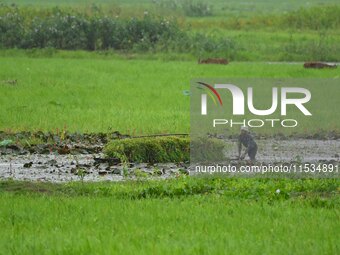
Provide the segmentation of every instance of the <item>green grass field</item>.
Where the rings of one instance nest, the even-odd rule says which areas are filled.
[[[6,15],[7,7],[1,6],[0,15],[9,16],[0,26],[0,132],[32,131],[109,132],[113,131],[133,135],[190,132],[190,97],[187,92],[190,88],[190,80],[200,78],[330,78],[333,85],[305,84],[313,96],[307,108],[313,113],[313,117],[303,118],[297,110],[291,110],[287,118],[297,118],[301,126],[293,130],[262,128],[255,133],[267,134],[280,133],[306,135],[335,132],[340,133],[339,91],[340,69],[308,70],[303,68],[303,61],[325,61],[340,62],[339,0],[284,1],[268,0],[247,1],[221,0],[203,1],[213,7],[209,16],[195,16],[187,12],[174,0],[114,0],[84,1],[48,0],[2,0],[6,4],[16,3],[28,23],[18,23],[15,7],[13,16]],[[194,178],[181,175],[173,179],[158,181],[145,180],[141,175],[134,181],[92,183],[74,182],[59,184],[31,182],[0,181],[0,254],[262,254],[340,254],[339,236],[340,222],[339,179],[243,179],[215,177],[209,178]],[[119,16],[124,22],[132,17],[143,18],[146,10],[151,16],[176,17],[180,31],[187,35],[188,42],[176,37],[171,45],[135,43],[134,47],[118,50],[99,51],[103,37],[98,37],[93,51],[42,49],[34,48],[45,33],[34,39],[22,36],[27,29],[33,33],[42,23],[47,30],[56,24],[44,24],[44,18],[55,5],[66,11],[73,9],[99,19],[107,15],[114,19]],[[255,101],[258,106],[268,107],[271,89],[258,84],[254,87]],[[198,65],[198,57],[225,57],[232,61],[229,65]],[[58,32],[65,30],[69,40],[83,40],[67,32],[70,25],[60,18]],[[39,12],[40,24],[30,23]],[[21,37],[26,44],[12,47]],[[7,31],[10,41],[2,36],[1,31]],[[135,36],[121,27],[127,35]],[[284,22],[292,18],[290,26]],[[187,47],[181,48],[182,43],[188,43]],[[318,7],[309,13],[311,7]],[[143,26],[151,25],[144,21]],[[253,117],[247,113],[245,118]],[[306,8],[295,13],[301,7]]]
[[[5,254],[111,254],[115,253],[134,254],[276,254],[337,254],[340,249],[338,241],[339,237],[339,201],[336,188],[339,183],[334,180],[295,181],[217,179],[205,180],[185,178],[166,182],[150,182],[114,184],[104,183],[83,185],[75,183],[60,185],[47,185],[36,183],[0,183],[0,226],[4,234],[0,236],[0,253]],[[151,197],[137,198],[144,194]],[[278,188],[280,193],[275,193]]]
[[[22,130],[53,130],[65,128],[70,131],[93,132],[104,132],[117,130],[123,133],[137,134],[189,132],[190,127],[189,118],[189,107],[190,97],[184,95],[183,91],[189,89],[191,79],[202,77],[208,78],[225,77],[273,77],[326,78],[339,79],[339,69],[329,70],[305,70],[301,64],[292,64],[278,63],[272,64],[252,62],[251,63],[233,62],[227,66],[211,65],[198,65],[196,61],[172,61],[136,59],[127,60],[115,55],[102,56],[96,53],[74,52],[61,52],[51,57],[28,57],[24,55],[12,57],[2,56],[0,74],[0,129],[13,131]],[[318,96],[309,103],[314,117],[302,119],[300,132],[305,132],[305,127],[312,133],[322,129],[326,131],[339,131],[339,113],[328,110],[337,107],[337,98],[332,96],[338,92],[338,86],[327,87],[326,91],[322,85],[306,85],[313,95]],[[254,87],[257,98],[262,98],[261,93],[267,95],[272,91]],[[260,129],[262,133],[271,132],[267,129]],[[13,80],[17,80],[16,84],[8,84]]]
[[[1,195],[0,200],[2,205],[1,216],[6,220],[1,225],[3,233],[0,242],[1,249],[4,254],[82,254],[86,253],[97,254],[185,254],[222,254],[226,252],[238,254],[335,254],[339,252],[338,241],[338,233],[339,225],[333,223],[339,220],[338,214],[334,211],[321,208],[316,209],[298,205],[290,206],[286,203],[278,203],[274,205],[264,205],[254,202],[243,202],[210,196],[203,198],[190,197],[183,200],[153,199],[140,201],[120,200],[109,198],[75,197],[70,198],[35,196],[15,196]]]

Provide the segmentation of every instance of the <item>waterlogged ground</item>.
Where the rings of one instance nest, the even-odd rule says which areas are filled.
[[[298,161],[302,163],[305,162],[313,163],[322,162],[339,162],[340,148],[340,139],[334,140],[322,140],[300,139],[281,140],[271,139],[264,139],[256,141],[258,145],[258,152],[256,157],[258,161],[266,163],[294,162]],[[238,153],[237,148],[237,144],[235,140],[232,144],[230,141],[226,140],[226,144],[227,143],[231,149],[226,152],[226,156],[231,159],[236,157]]]
[[[148,177],[153,178],[168,178],[179,173],[180,169],[186,168],[186,165],[166,164],[156,164],[150,165],[145,163],[135,164],[132,163],[128,164],[117,163],[113,165],[110,161],[105,160],[103,154],[89,154],[67,155],[43,154],[32,154],[28,155],[6,155],[0,157],[0,179],[30,180],[39,181],[63,182],[84,180],[82,181],[119,181],[129,179],[144,178]]]
[[[101,151],[104,143],[100,142],[96,146],[92,143],[88,150],[85,144],[72,144],[67,147],[63,146],[54,151],[42,150],[43,145],[36,146],[36,150],[25,150],[16,148],[12,146],[6,149],[2,148],[0,158],[0,179],[28,180],[35,181],[63,182],[84,180],[82,181],[120,181],[128,179],[149,178],[172,178],[189,172],[189,163],[184,163],[176,164],[172,163],[164,164],[149,164],[145,163],[133,164],[123,164],[112,159],[105,159],[105,155]],[[290,164],[298,164],[309,163],[339,165],[340,161],[340,139],[330,140],[294,139],[287,140],[268,139],[257,140],[258,145],[257,164],[269,165]],[[237,145],[236,140],[225,140],[227,147],[226,158],[229,163],[233,165],[246,165],[250,163],[247,160],[241,161],[236,160],[237,152]],[[194,174],[194,170],[190,173]]]

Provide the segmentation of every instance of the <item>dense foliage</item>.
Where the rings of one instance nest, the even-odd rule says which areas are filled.
[[[137,45],[141,47],[144,45],[154,45],[161,40],[168,40],[172,37],[176,36],[180,32],[175,22],[159,18],[152,18],[147,15],[142,19],[133,18],[128,20],[115,19],[104,16],[105,17],[90,16],[83,13],[78,13],[70,11],[66,11],[56,8],[52,10],[41,11],[37,14],[22,10],[17,7],[12,7],[4,6],[0,18],[0,43],[2,47],[33,48],[40,48],[51,47],[59,49],[75,49],[94,50],[99,49],[104,50],[109,48],[118,50],[131,49]]]
[[[180,29],[177,23],[174,19],[157,17],[150,15],[145,11],[143,18],[122,18],[109,16],[100,12],[88,14],[71,9],[62,9],[58,8],[37,10],[33,9],[21,8],[14,6],[1,5],[0,10],[0,48],[22,48],[26,49],[35,48],[51,48],[69,50],[106,50],[110,49],[124,51],[143,51],[154,50],[163,51],[192,52],[197,54],[208,52],[230,52],[234,46],[230,40],[220,37],[212,36],[208,36],[198,33],[190,34]]]

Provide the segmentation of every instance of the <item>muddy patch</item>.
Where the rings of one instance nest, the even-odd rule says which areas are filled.
[[[139,179],[151,178],[160,179],[174,177],[184,172],[188,166],[184,164],[175,164],[171,163],[163,164],[159,164],[133,163],[125,164],[117,162],[113,159],[105,159],[104,154],[86,154],[70,155],[38,154],[32,154],[30,155],[4,155],[0,156],[0,179],[10,179],[26,181],[39,181],[58,182],[81,181],[120,181],[130,179]]]
[[[258,152],[256,157],[257,161],[265,163],[284,162],[297,162],[305,163],[303,162],[313,163],[327,161],[335,162],[339,162],[340,148],[340,140],[314,140],[306,139],[286,140],[266,139],[262,139],[256,141],[258,145]],[[228,148],[231,148],[226,151],[226,157],[230,159],[234,158],[238,155],[237,146],[237,140],[229,141],[231,140],[225,140]]]
[[[225,139],[226,149],[224,154],[226,158],[215,162],[206,163],[202,162],[197,162],[190,167],[191,174],[211,174],[215,173],[220,174],[226,174],[230,176],[248,177],[257,176],[255,177],[302,178],[340,178],[340,140],[308,140],[304,139],[288,140],[264,139],[260,139],[256,141],[258,145],[258,152],[256,156],[256,161],[251,161],[248,156],[243,160],[238,160],[238,140],[233,140]]]
[[[59,153],[57,150],[44,153],[35,152],[31,153],[27,151],[20,153],[9,146],[3,147],[5,151],[0,152],[0,180],[8,179],[32,181],[55,182],[84,181],[121,181],[131,179],[162,179],[173,178],[180,175],[189,173],[189,163],[181,163],[177,164],[173,163],[158,164],[136,163],[122,163],[118,160],[114,158],[106,158],[101,151],[105,143],[104,140],[99,141],[89,144],[83,141],[80,144],[75,142],[68,144],[68,148],[71,148],[68,153]],[[340,161],[340,140],[323,140],[301,139],[288,140],[268,139],[257,139],[258,147],[257,164],[288,164],[293,163],[297,164],[308,163],[323,163],[339,165]],[[248,164],[247,159],[242,161],[235,160],[237,153],[237,140],[233,139],[225,139],[226,147],[225,158],[227,162],[236,165]],[[90,149],[79,150],[77,144],[87,148],[88,145]]]

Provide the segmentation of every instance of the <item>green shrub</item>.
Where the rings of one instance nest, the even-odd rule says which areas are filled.
[[[190,156],[190,149],[189,138],[174,137],[173,136],[169,137],[162,137],[132,138],[119,140],[115,140],[111,142],[106,146],[104,150],[107,156],[112,157],[117,157],[123,161],[134,162],[148,162],[152,163],[169,162],[181,162],[188,161]]]
[[[0,6],[1,11],[0,18],[0,46],[6,47],[9,48],[14,47],[18,47],[20,46],[21,38],[24,33],[23,18],[18,12],[18,9],[13,7],[14,8],[9,8],[5,6]]]
[[[107,50],[105,49],[126,50],[132,49],[137,45],[147,43],[150,48],[154,48],[158,41],[162,40],[166,42],[167,40],[177,38],[181,34],[175,21],[162,18],[153,17],[146,15],[142,18],[122,19],[114,18],[101,15],[89,15],[85,13],[80,13],[72,9],[63,10],[58,8],[50,10],[40,10],[20,8],[14,6],[0,5],[0,47],[9,48],[40,48],[51,47],[59,49]]]

